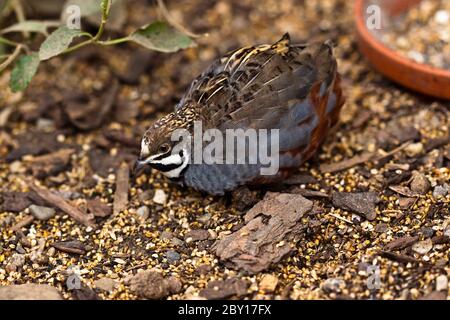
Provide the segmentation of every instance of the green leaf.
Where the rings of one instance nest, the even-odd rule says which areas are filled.
[[[60,26],[60,22],[58,21],[42,21],[32,20],[28,20],[26,21],[20,22],[13,25],[2,30],[1,33],[3,34],[13,32],[24,32],[22,31],[31,32],[37,32],[46,35],[48,34],[46,30],[50,27]]]
[[[38,53],[35,52],[29,55],[24,55],[20,56],[16,63],[14,68],[12,71],[10,81],[10,87],[13,92],[22,91],[26,89],[34,76],[38,68],[40,62],[39,58]]]
[[[76,29],[71,29],[66,26],[61,26],[52,33],[49,36],[41,45],[39,52],[39,56],[40,60],[46,60],[57,55],[61,53],[69,47],[71,43],[74,38],[82,35],[84,33],[80,30]]]
[[[132,33],[128,38],[129,40],[139,44],[149,49],[164,52],[175,52],[182,49],[195,46],[195,42],[189,37],[166,23],[161,21],[157,21]]]

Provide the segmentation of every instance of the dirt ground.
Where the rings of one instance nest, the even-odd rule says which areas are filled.
[[[219,298],[280,299],[449,299],[450,253],[450,160],[449,103],[418,95],[394,84],[373,70],[357,49],[352,16],[352,1],[252,0],[213,1],[184,0],[167,2],[172,15],[193,32],[210,34],[196,40],[199,46],[173,54],[149,52],[134,45],[124,45],[106,48],[90,47],[43,64],[26,93],[12,94],[7,87],[9,71],[0,76],[0,286],[30,283],[48,284],[58,289],[65,299],[126,299],[149,298],[185,299]],[[299,168],[298,174],[281,185],[222,197],[208,196],[174,185],[157,173],[148,171],[135,179],[128,179],[129,170],[139,151],[140,137],[150,123],[171,110],[189,84],[214,58],[242,45],[273,42],[289,31],[294,42],[334,39],[347,102],[342,111],[340,125],[315,158]],[[282,259],[269,256],[268,266],[254,273],[216,252],[217,246],[227,236],[243,229],[247,210],[263,198],[266,190],[306,197],[312,208],[297,221],[302,227],[274,246],[290,249]],[[128,6],[126,31],[158,17],[156,6],[149,1],[134,1]],[[153,283],[161,283],[162,292],[154,292]],[[33,205],[57,208],[46,211]],[[52,190],[57,195],[52,197],[46,190]]]

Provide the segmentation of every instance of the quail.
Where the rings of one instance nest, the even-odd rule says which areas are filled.
[[[159,171],[170,179],[179,183],[210,194],[220,195],[244,185],[259,185],[280,182],[291,174],[317,151],[327,135],[337,122],[344,102],[336,60],[333,54],[333,45],[330,41],[305,44],[291,44],[289,34],[285,34],[281,39],[273,44],[254,46],[248,46],[235,50],[216,60],[200,75],[192,83],[172,112],[155,122],[145,133],[141,142],[141,152],[135,167],[138,172],[145,166],[149,166]],[[224,133],[228,130],[251,129],[277,133],[277,147],[270,146],[271,139],[257,139],[256,147],[266,144],[276,152],[278,169],[275,174],[262,174],[263,161],[249,162],[227,161],[212,163],[193,161],[195,148],[177,148],[177,141],[173,141],[173,134],[178,128],[192,133],[197,122],[202,124],[202,132],[212,129]],[[225,153],[218,152],[214,156],[225,157]],[[244,147],[247,152],[251,146],[254,142]],[[250,159],[247,153],[244,160]]]

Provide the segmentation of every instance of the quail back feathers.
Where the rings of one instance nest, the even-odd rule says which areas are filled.
[[[221,194],[242,185],[265,184],[277,182],[287,177],[316,152],[332,127],[337,123],[340,110],[344,103],[336,61],[333,55],[332,44],[328,42],[303,45],[291,45],[289,35],[285,34],[280,40],[271,45],[247,46],[231,52],[213,62],[211,66],[195,79],[172,113],[155,122],[143,136],[140,156],[137,167],[148,165],[160,171],[168,177],[180,183],[211,194]],[[279,129],[279,170],[276,175],[265,176],[260,173],[261,163],[253,164],[198,164],[192,162],[192,155],[184,151],[173,154],[174,142],[171,141],[171,134],[176,129],[183,128],[189,131],[193,130],[194,121],[201,121],[204,130],[214,128],[223,132],[228,129]]]

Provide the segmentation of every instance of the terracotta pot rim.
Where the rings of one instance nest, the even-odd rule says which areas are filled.
[[[364,21],[363,8],[366,0],[356,0],[354,10],[355,10],[356,24],[356,28],[359,35],[369,46],[379,54],[384,56],[390,60],[394,61],[396,64],[400,64],[407,68],[414,69],[416,72],[423,73],[439,77],[444,77],[450,79],[450,71],[449,71],[425,64],[418,63],[396,52],[395,50],[391,49],[385,45],[372,34],[366,27]]]

